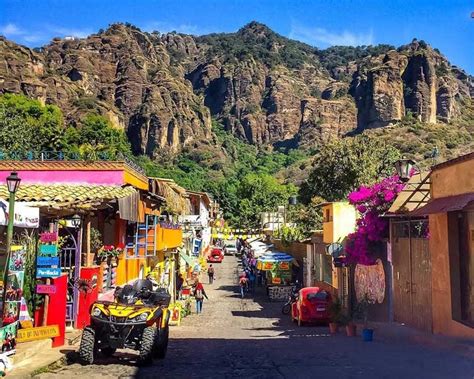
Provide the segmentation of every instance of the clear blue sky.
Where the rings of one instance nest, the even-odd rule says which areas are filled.
[[[397,46],[410,42],[413,37],[424,40],[438,48],[455,64],[474,74],[474,18],[470,17],[474,9],[474,0],[380,0],[228,0],[63,0],[0,0],[0,33],[17,42],[33,47],[40,46],[48,42],[52,37],[72,35],[81,37],[106,27],[113,22],[129,22],[147,31],[157,30],[163,32],[174,30],[185,33],[200,34],[235,31],[252,20],[262,22],[280,34],[323,48],[332,45],[351,45],[389,43]]]

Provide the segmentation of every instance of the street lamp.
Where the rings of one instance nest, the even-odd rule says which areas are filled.
[[[410,178],[413,172],[412,171],[415,166],[416,162],[410,159],[403,158],[395,162],[395,168],[399,177],[402,182],[407,182]]]
[[[14,219],[14,215],[15,195],[19,187],[21,180],[18,176],[17,172],[11,172],[11,174],[6,178],[8,191],[9,191],[9,217],[7,229],[6,252],[6,259],[3,276],[3,286],[2,307],[1,312],[3,321],[3,316],[6,293],[8,276],[8,271],[9,263],[11,252],[11,244],[13,237]]]
[[[76,214],[72,216],[71,221],[73,227],[77,229],[80,225],[81,223],[81,219],[80,215]]]

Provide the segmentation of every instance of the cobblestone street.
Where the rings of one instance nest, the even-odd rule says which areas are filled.
[[[216,280],[213,285],[205,285],[209,298],[204,304],[203,314],[190,316],[184,319],[180,327],[172,327],[168,354],[165,360],[155,362],[152,367],[136,367],[133,354],[121,353],[112,358],[98,361],[95,365],[87,367],[74,363],[52,373],[45,373],[38,376],[43,379],[71,377],[78,378],[253,378],[449,378],[474,378],[474,362],[470,351],[450,351],[446,348],[416,344],[400,338],[391,339],[376,335],[372,343],[363,342],[360,337],[350,338],[341,333],[330,337],[327,327],[306,326],[298,327],[290,321],[289,317],[281,314],[281,303],[270,303],[263,294],[258,294],[255,300],[249,297],[242,300],[237,292],[237,261],[232,257],[226,257],[222,265],[216,265]]]

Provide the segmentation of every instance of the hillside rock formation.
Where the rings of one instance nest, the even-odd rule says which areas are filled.
[[[58,104],[63,110],[69,123],[80,125],[80,120],[86,113],[95,112],[105,115],[117,127],[126,130],[135,152],[157,157],[213,143],[211,117],[221,121],[227,130],[250,143],[310,147],[331,138],[366,129],[384,127],[399,122],[408,111],[425,123],[448,122],[462,115],[462,104],[474,96],[473,78],[451,64],[438,52],[421,41],[415,41],[396,50],[389,46],[353,48],[336,47],[326,50],[318,50],[309,46],[280,36],[261,24],[253,22],[235,33],[210,35],[198,37],[173,33],[168,34],[146,33],[128,24],[114,24],[106,30],[83,39],[56,39],[43,48],[31,50],[0,37],[0,92],[22,93],[45,102]]]

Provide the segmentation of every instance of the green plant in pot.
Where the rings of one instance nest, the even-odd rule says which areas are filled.
[[[331,320],[329,323],[329,326],[330,334],[336,334],[338,331],[339,324],[341,323],[343,314],[342,308],[342,304],[341,300],[337,297],[336,297],[330,306],[329,310],[330,314]]]
[[[347,312],[342,314],[340,320],[340,324],[345,327],[346,332],[347,336],[352,337],[356,335],[357,326],[356,325],[353,320],[353,318],[351,314]]]
[[[369,307],[373,302],[366,293],[363,298],[358,303],[356,307],[356,312],[359,318],[363,320],[363,325],[362,336],[363,340],[368,342],[373,340],[373,334],[374,330],[371,328],[369,328],[368,321],[369,311]]]

